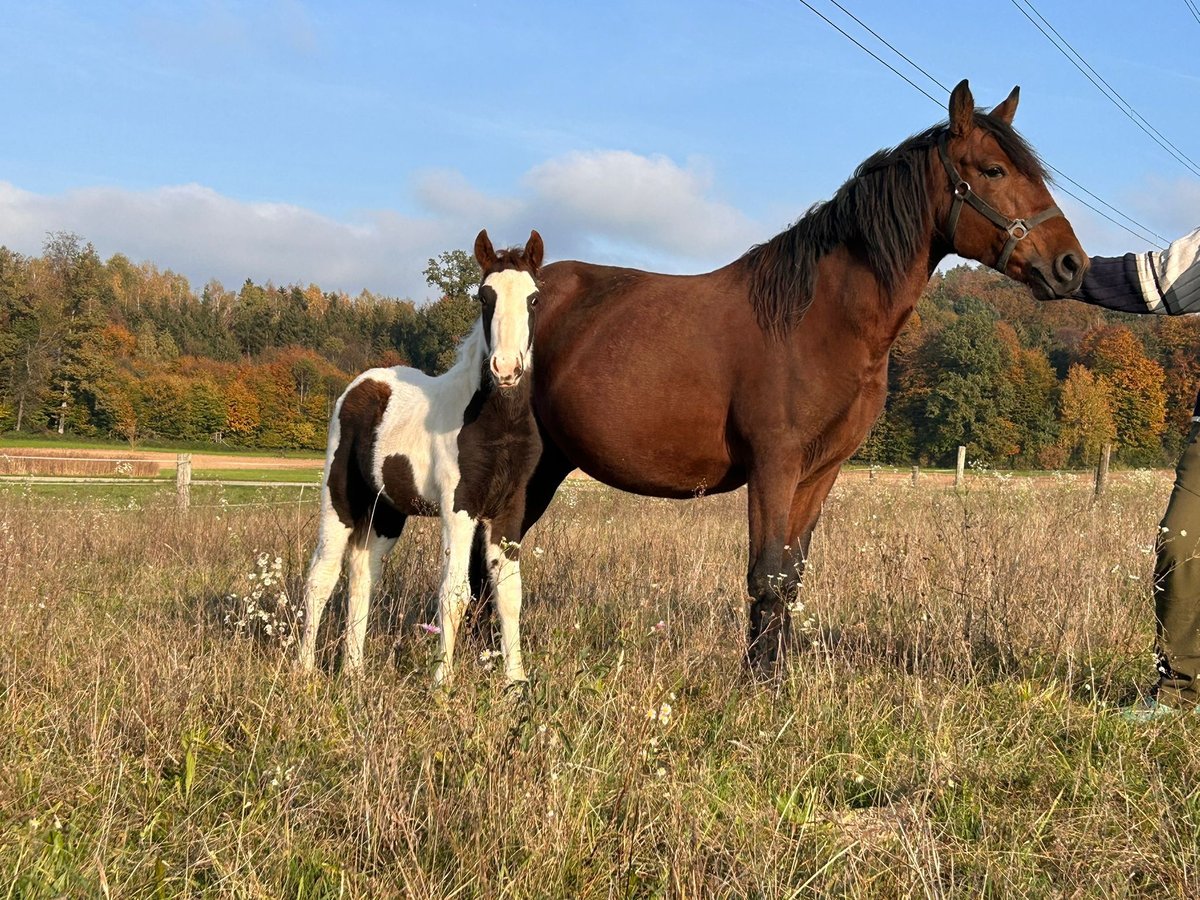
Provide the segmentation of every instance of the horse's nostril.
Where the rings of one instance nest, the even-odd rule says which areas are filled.
[[[1054,273],[1059,280],[1063,282],[1069,282],[1073,280],[1083,268],[1081,259],[1074,252],[1068,252],[1057,257],[1054,263]]]

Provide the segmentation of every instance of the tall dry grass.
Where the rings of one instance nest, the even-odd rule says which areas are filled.
[[[366,677],[299,677],[275,635],[237,636],[249,596],[275,604],[279,585],[261,586],[260,552],[296,598],[315,527],[312,506],[175,514],[168,497],[143,509],[61,504],[0,494],[0,875],[7,896],[467,897],[1120,896],[1188,897],[1200,893],[1194,725],[1184,719],[1129,725],[1109,709],[1150,679],[1150,539],[1170,485],[1158,476],[1127,481],[1094,506],[1086,480],[973,479],[968,493],[857,480],[835,489],[818,532],[797,626],[805,641],[780,685],[759,687],[741,677],[745,535],[743,494],[680,503],[637,499],[590,485],[570,484],[524,546],[525,641],[534,681],[525,702],[505,694],[487,644],[467,642],[454,692],[438,701],[428,691],[435,640],[415,625],[429,620],[438,551],[434,522],[411,527],[389,564],[369,636]]]
[[[148,478],[158,476],[161,464],[151,460],[121,457],[118,453],[84,451],[64,449],[15,448],[0,452],[0,475],[35,476],[96,476]]]

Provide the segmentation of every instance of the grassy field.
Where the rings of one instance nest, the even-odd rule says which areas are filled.
[[[328,674],[308,679],[291,671],[286,622],[315,534],[312,502],[173,511],[169,494],[135,504],[0,491],[0,885],[2,897],[446,897],[1197,896],[1200,892],[1200,799],[1194,722],[1181,718],[1131,725],[1112,710],[1150,682],[1150,542],[1170,485],[1160,474],[1118,482],[1097,505],[1085,476],[1033,480],[974,477],[967,493],[853,479],[835,489],[816,537],[793,665],[780,685],[760,687],[742,678],[744,495],[677,503],[636,499],[589,484],[570,483],[524,546],[526,658],[534,679],[526,701],[505,693],[487,642],[467,643],[454,692],[435,699],[428,687],[436,640],[423,630],[436,580],[437,524],[417,521],[390,560],[369,634],[367,675],[358,681],[336,675],[335,647],[327,646]],[[267,609],[273,635],[247,609],[248,598]]]

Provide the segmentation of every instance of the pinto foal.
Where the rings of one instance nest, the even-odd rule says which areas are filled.
[[[438,599],[441,650],[433,682],[440,686],[450,677],[455,643],[469,596],[468,567],[476,524],[483,525],[488,568],[499,616],[506,678],[512,683],[526,680],[520,649],[519,622],[522,592],[518,558],[526,487],[542,448],[531,405],[532,334],[544,242],[533,230],[524,249],[495,251],[485,229],[476,238],[475,255],[483,275],[478,295],[483,315],[463,340],[454,367],[436,378],[409,367],[376,368],[360,374],[339,398],[331,419],[321,498],[320,530],[305,586],[306,619],[299,660],[305,670],[314,668],[316,637],[323,611],[339,576],[343,554],[349,552],[349,599],[344,664],[351,672],[361,669],[370,597],[385,561],[410,515],[441,516],[443,569]]]

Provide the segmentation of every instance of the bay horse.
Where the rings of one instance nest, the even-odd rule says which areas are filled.
[[[361,669],[370,597],[379,580],[384,560],[399,538],[408,516],[441,516],[443,563],[438,599],[439,657],[434,677],[435,686],[444,684],[451,675],[455,642],[470,593],[467,576],[476,527],[482,530],[486,564],[499,616],[506,678],[511,682],[525,682],[518,627],[522,592],[518,553],[527,482],[539,458],[541,444],[531,405],[533,343],[544,242],[535,230],[523,249],[495,251],[485,229],[479,233],[473,251],[483,273],[478,295],[482,315],[460,345],[455,365],[435,378],[409,367],[375,368],[360,374],[339,397],[331,418],[321,494],[319,534],[305,583],[305,626],[298,656],[302,669],[314,668],[316,637],[323,611],[339,576],[343,557],[348,551],[349,593],[344,665],[349,672]]]
[[[948,120],[866,159],[829,201],[815,205],[792,226],[723,267],[702,275],[674,276],[573,261],[551,263],[542,272],[542,308],[536,327],[535,406],[544,452],[529,486],[524,529],[537,522],[564,478],[574,467],[613,487],[650,497],[685,498],[748,487],[749,552],[747,586],[750,600],[745,662],[754,675],[769,676],[781,671],[789,628],[788,607],[800,588],[814,526],[843,462],[857,449],[885,405],[889,350],[938,263],[950,253],[984,263],[1028,285],[1039,299],[1070,295],[1079,285],[1089,261],[1045,186],[1046,171],[1031,147],[1010,127],[1020,98],[1018,88],[989,113],[976,108],[966,79],[951,92]]]

